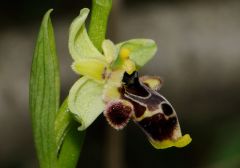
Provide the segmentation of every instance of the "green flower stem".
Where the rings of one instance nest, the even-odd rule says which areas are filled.
[[[102,50],[101,47],[102,43],[105,38],[106,33],[107,25],[109,14],[111,10],[112,6],[112,0],[92,0],[92,4],[91,17],[89,29],[88,33],[91,40],[97,49],[100,51]]]

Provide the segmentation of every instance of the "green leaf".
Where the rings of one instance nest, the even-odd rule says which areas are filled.
[[[81,61],[81,59],[93,58],[98,59],[105,61],[103,56],[97,49],[93,44],[89,38],[85,27],[85,21],[89,13],[89,9],[85,8],[80,11],[80,15],[76,18],[75,18],[70,27],[69,36],[69,43],[68,45],[70,53],[75,62]]]
[[[73,119],[70,112],[69,113],[68,104],[68,100],[66,97],[66,99],[61,106],[56,117],[55,122],[55,132],[57,148],[57,153],[59,153],[59,151],[62,145],[62,143],[65,137],[69,130],[69,126]]]
[[[147,39],[131,39],[133,40],[126,41],[119,44],[117,46],[118,54],[121,48],[125,48],[129,50],[130,51],[130,55],[129,56],[132,61],[134,61],[137,66],[138,70],[139,69],[145,65],[148,61],[152,59],[152,58],[156,53],[157,49],[157,45],[156,44],[153,40]],[[119,57],[116,61],[116,64],[118,64],[120,60],[120,58]]]
[[[58,150],[57,150],[56,154],[58,154],[58,159],[57,164],[58,162],[57,168],[72,168],[76,167],[81,151],[82,146],[84,141],[85,133],[85,131],[81,131],[81,132],[77,130],[78,124],[76,121],[74,121],[72,116],[68,108],[68,98],[66,98],[66,99],[61,106],[56,117],[55,124],[55,131],[57,147]]]
[[[67,135],[64,138],[64,139],[63,143],[59,152],[58,160],[58,164],[57,168],[75,168],[78,162],[83,144],[85,136],[85,131],[79,131],[77,130],[78,124],[76,121],[72,120],[71,119],[71,123],[69,123]]]
[[[78,121],[82,124],[81,125],[78,130],[83,130],[87,128],[103,111],[104,109],[104,104],[102,99],[103,85],[87,78],[88,77],[82,77],[75,83],[71,89],[69,94],[68,105],[71,112],[72,112],[76,119]]]
[[[77,130],[78,124],[73,118],[68,108],[68,99],[67,97],[61,106],[56,117],[55,124],[55,132],[56,138],[57,150],[56,154],[58,154],[57,167],[58,168],[72,168],[76,167],[81,151],[82,146],[84,141],[85,133],[85,131],[81,131],[81,132]]]
[[[55,134],[54,127],[55,117],[58,110],[59,104],[60,86],[59,75],[58,62],[56,54],[54,35],[52,24],[50,18],[51,9],[45,15],[42,22],[34,54],[31,72],[30,83],[30,108],[31,112],[33,129],[35,145],[36,147],[38,160],[41,168],[51,168],[55,167],[56,161],[56,151]]]

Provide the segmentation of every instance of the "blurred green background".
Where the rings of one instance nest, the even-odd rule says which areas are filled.
[[[88,129],[85,143],[81,155],[79,167],[92,168],[145,168],[149,167],[170,168],[240,168],[240,112],[239,108],[240,100],[240,21],[240,1],[233,0],[126,0],[113,0],[113,9],[109,23],[108,38],[112,39],[115,43],[132,38],[152,38],[158,43],[158,52],[154,59],[141,70],[140,74],[155,75],[161,76],[164,80],[164,85],[160,92],[169,99],[177,111],[183,133],[190,133],[193,139],[192,143],[186,147],[181,149],[173,148],[165,150],[155,150],[149,143],[143,133],[135,124],[131,123],[122,131],[116,131],[110,128],[103,116],[99,117],[95,123]],[[0,168],[38,168],[34,149],[28,105],[28,83],[32,56],[42,16],[48,8],[54,8],[52,19],[55,31],[58,54],[61,66],[61,79],[62,99],[66,96],[70,87],[78,77],[72,71],[70,67],[72,61],[67,49],[68,29],[71,22],[78,14],[81,7],[91,7],[91,0],[42,0],[36,1],[26,0],[20,1],[13,0],[2,2],[0,6],[0,146]]]

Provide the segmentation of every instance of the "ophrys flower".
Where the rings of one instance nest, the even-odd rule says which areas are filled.
[[[157,77],[144,76],[139,78],[137,72],[142,67],[153,57],[157,50],[156,44],[153,40],[145,39],[135,39],[123,42],[116,45],[111,40],[104,40],[102,44],[102,52],[99,52],[94,46],[88,36],[85,26],[85,21],[90,10],[85,8],[80,11],[80,15],[71,23],[69,38],[69,47],[70,53],[74,61],[71,68],[82,77],[74,84],[70,91],[68,101],[69,109],[77,121],[81,124],[78,130],[84,130],[103,112],[109,124],[114,128],[118,130],[124,128],[131,118],[135,123],[141,127],[148,137],[152,145],[156,148],[165,148],[173,146],[182,147],[190,143],[191,139],[189,134],[182,136],[177,116],[175,111],[170,103],[161,95],[157,92],[160,88],[162,81]]]

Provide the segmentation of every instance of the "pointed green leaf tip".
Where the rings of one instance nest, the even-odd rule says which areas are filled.
[[[35,144],[37,152],[37,156],[39,161],[40,167],[48,168],[52,168],[56,166],[56,146],[54,130],[54,126],[55,116],[57,112],[59,106],[60,84],[59,75],[58,62],[56,54],[55,45],[54,34],[52,24],[50,18],[51,8],[45,15],[43,19],[37,41],[33,59],[30,80],[30,108],[32,117],[32,121],[34,137]]]

